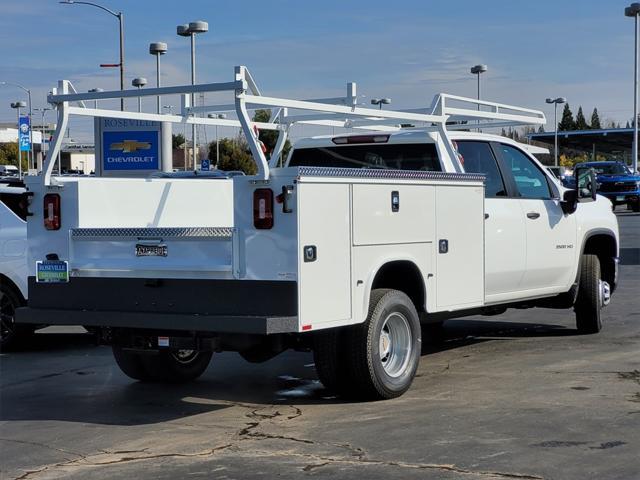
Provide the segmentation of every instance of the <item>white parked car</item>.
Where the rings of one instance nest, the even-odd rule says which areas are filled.
[[[226,178],[52,177],[53,162],[48,162],[43,175],[26,180],[33,195],[29,220],[29,307],[18,311],[18,320],[25,323],[78,324],[99,327],[123,373],[137,380],[175,382],[195,379],[204,372],[214,352],[233,349],[252,362],[264,361],[289,348],[313,349],[318,376],[329,389],[364,398],[393,398],[410,388],[421,357],[422,323],[437,325],[448,318],[477,314],[495,315],[513,307],[574,308],[578,333],[597,333],[601,328],[600,309],[608,304],[617,282],[618,226],[607,199],[596,196],[594,171],[577,171],[577,189],[564,189],[522,145],[500,136],[456,130],[478,120],[495,125],[543,124],[544,115],[536,110],[439,94],[430,107],[403,111],[378,110],[358,106],[353,83],[346,98],[301,101],[262,96],[245,67],[237,67],[233,83],[177,87],[157,92],[231,91],[238,121],[225,119],[224,124],[241,126],[257,166],[257,175]],[[275,167],[290,125],[299,121],[333,127],[360,128],[361,132],[304,139],[295,144],[283,169]],[[76,94],[64,80],[49,101],[57,105],[60,135],[72,113],[105,117],[105,112],[75,106],[71,103],[95,99],[91,94]],[[268,163],[254,127],[279,131],[279,139]],[[186,110],[183,116],[144,114],[144,120],[216,124],[214,119],[193,117]],[[256,125],[250,121],[246,109],[272,107],[273,121]],[[137,112],[116,112],[114,118],[141,118]],[[100,98],[135,94],[116,91],[100,94]],[[62,141],[59,134],[50,154],[54,159]],[[398,128],[400,123],[426,127]],[[229,110],[229,103],[210,109]]]
[[[29,325],[16,326],[14,321],[15,309],[25,305],[27,296],[27,246],[26,239],[27,233],[26,218],[28,202],[25,188],[18,182],[7,183],[0,181],[0,351],[13,347],[24,336],[33,331],[33,326]]]

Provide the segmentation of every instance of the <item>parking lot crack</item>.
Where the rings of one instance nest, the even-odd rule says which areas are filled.
[[[0,438],[0,442],[1,441],[27,445],[36,446],[66,454],[81,458],[85,458],[85,456],[79,453],[52,446],[42,443],[30,441],[20,440],[14,439]],[[71,460],[70,458],[65,460]]]

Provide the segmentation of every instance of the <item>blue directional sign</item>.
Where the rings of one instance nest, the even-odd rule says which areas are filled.
[[[19,141],[20,151],[30,151],[31,146],[30,137],[30,122],[28,116],[20,116],[19,121]]]
[[[201,162],[201,171],[209,171],[210,169],[210,160],[208,159],[203,159]]]
[[[106,171],[129,170],[151,170],[158,169],[159,165],[159,132],[156,130],[131,130],[127,131],[104,131],[102,140],[103,148],[103,169]]]

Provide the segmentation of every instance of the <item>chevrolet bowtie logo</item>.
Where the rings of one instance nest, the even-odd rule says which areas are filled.
[[[120,150],[124,153],[130,153],[135,152],[139,150],[148,150],[151,148],[151,144],[148,142],[139,142],[135,140],[124,140],[124,141],[110,144],[110,150]]]

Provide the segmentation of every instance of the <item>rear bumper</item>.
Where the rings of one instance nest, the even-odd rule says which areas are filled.
[[[35,283],[34,277],[29,277],[29,306],[16,310],[16,323],[56,325],[81,325],[88,326],[228,333],[271,334],[298,331],[297,302],[297,282],[288,281],[218,280],[102,278],[71,278],[70,283],[56,284]]]

